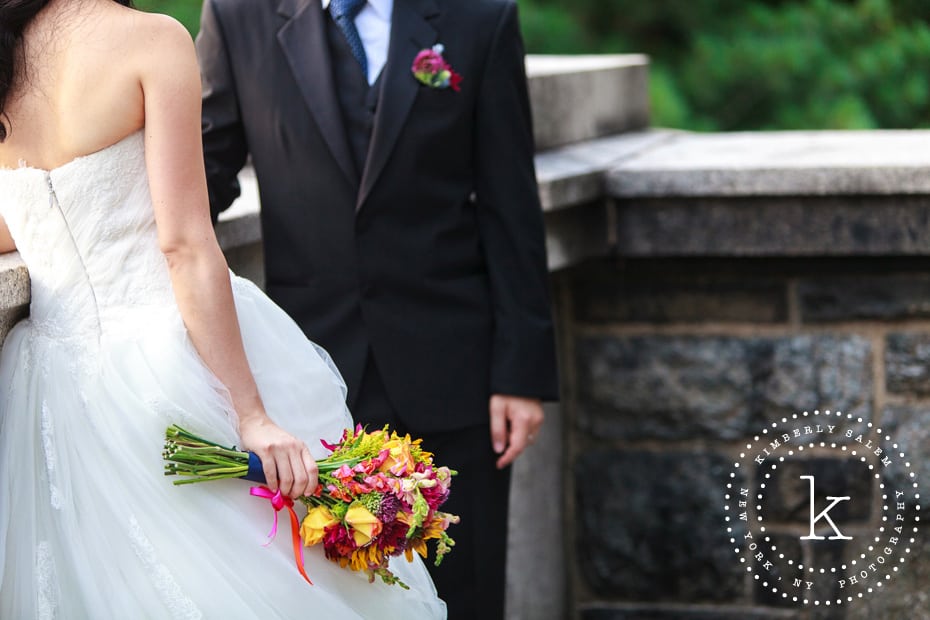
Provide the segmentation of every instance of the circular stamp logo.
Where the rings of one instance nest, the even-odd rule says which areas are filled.
[[[813,411],[794,414],[771,424],[742,449],[729,474],[725,499],[726,526],[736,557],[755,581],[757,593],[769,601],[828,607],[844,605],[883,589],[899,571],[914,547],[920,519],[920,496],[917,475],[906,454],[883,431],[860,418],[838,411]]]

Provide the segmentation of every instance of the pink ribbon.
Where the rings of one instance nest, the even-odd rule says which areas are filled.
[[[293,500],[283,495],[280,490],[273,492],[267,487],[263,486],[250,487],[250,495],[269,500],[274,510],[274,519],[273,526],[268,536],[268,540],[264,546],[268,546],[275,538],[278,527],[278,512],[284,508],[288,510],[291,523],[292,544],[297,568],[301,575],[309,584],[313,585],[305,571],[303,553],[299,533],[299,525],[296,513],[293,509]]]
[[[274,510],[274,517],[273,526],[268,536],[268,540],[263,546],[268,546],[273,541],[276,535],[278,527],[278,512],[286,507],[292,507],[293,501],[283,495],[280,490],[273,492],[268,488],[264,486],[255,486],[250,488],[250,495],[262,498],[269,500]]]

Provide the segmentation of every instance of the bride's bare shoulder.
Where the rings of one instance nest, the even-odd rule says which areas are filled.
[[[170,16],[131,9],[111,0],[97,0],[100,12],[93,24],[97,34],[83,39],[97,43],[86,47],[93,50],[88,65],[100,68],[106,67],[99,89],[99,110],[114,117],[127,116],[114,132],[122,135],[148,122],[152,103],[158,101],[167,106],[175,99],[187,101],[193,92],[199,101],[200,81],[193,39],[183,25]]]
[[[176,45],[180,43],[193,43],[191,35],[181,23],[174,18],[165,14],[153,13],[132,10],[132,16],[136,25],[137,34],[147,37],[148,42],[157,45]]]
[[[108,20],[100,25],[109,30],[109,38],[120,42],[127,54],[144,57],[157,56],[193,50],[193,40],[190,34],[182,24],[171,16],[155,13],[150,13],[128,8],[113,2],[108,11]]]
[[[73,34],[75,41],[95,41],[95,44],[80,46],[95,59],[100,58],[103,62],[111,64],[118,57],[122,70],[143,70],[161,65],[171,66],[180,57],[195,55],[192,36],[179,21],[169,16],[156,13],[149,13],[126,7],[111,0],[97,0],[93,5],[92,19],[75,20],[77,27]]]
[[[137,48],[138,67],[143,86],[156,84],[167,85],[171,88],[177,88],[179,83],[187,84],[196,82],[198,97],[200,84],[199,71],[193,39],[185,27],[173,18],[165,15],[141,13],[137,18],[138,22],[133,40]]]

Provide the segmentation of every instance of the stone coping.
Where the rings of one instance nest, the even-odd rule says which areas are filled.
[[[665,130],[649,130],[593,140],[540,153],[536,157],[537,178],[543,210],[547,213],[602,199],[605,195],[605,173],[627,159],[679,136],[680,132]],[[252,169],[246,168],[239,176],[242,194],[230,209],[220,215],[217,233],[221,246],[226,250],[262,241],[259,220],[260,207],[257,181]]]
[[[608,190],[611,196],[618,198],[793,196],[873,195],[930,194],[930,131],[922,130],[900,131],[802,131],[705,134],[681,133],[656,148],[645,150],[635,157],[628,158],[609,173]]]
[[[681,132],[668,130],[648,130],[640,132],[628,133],[610,137],[596,139],[539,153],[535,159],[540,196],[544,212],[549,212],[604,198],[606,190],[606,173],[632,158],[674,140]]]
[[[643,55],[609,55],[583,56],[527,56],[528,88],[532,111],[536,148],[542,150],[625,132],[642,130],[650,126],[650,108],[648,79],[649,58]]]
[[[239,175],[239,180],[241,191],[240,197],[227,210],[220,214],[216,230],[218,241],[224,250],[250,245],[261,241],[261,230],[259,216],[260,209],[258,185],[254,170],[250,167],[246,167]]]
[[[26,306],[30,299],[30,288],[28,272],[18,253],[14,252],[6,254],[0,254],[0,312],[7,311]]]
[[[573,73],[610,70],[618,68],[643,66],[649,64],[649,56],[641,54],[608,54],[586,55],[531,55],[527,55],[527,75],[531,80],[537,77]]]
[[[675,131],[646,131],[589,141],[539,154],[536,161],[541,201],[546,212],[564,210],[569,207],[603,198],[605,189],[605,174],[611,167],[640,152],[661,144],[677,135]],[[216,230],[220,245],[227,251],[261,242],[259,193],[254,171],[247,167],[239,176],[242,195],[229,209],[221,214]],[[0,255],[0,308],[17,307],[28,303],[28,274],[18,254]],[[580,233],[574,225],[568,243],[563,243],[550,231],[550,248],[555,256],[550,262],[553,269],[566,266],[573,262],[577,250],[585,247],[584,237],[597,232],[604,233],[605,218],[587,214]],[[602,253],[604,246],[600,244],[586,248]]]
[[[930,253],[930,228],[922,224],[930,214],[930,148],[930,131],[810,132],[771,132],[723,134],[696,134],[670,130],[648,130],[589,140],[539,153],[536,158],[540,197],[546,216],[550,268],[556,270],[614,249],[622,256],[690,255],[787,256],[796,255],[913,255]],[[243,196],[221,216],[216,233],[224,250],[234,250],[261,242],[257,181],[248,168],[240,176]],[[28,274],[17,254],[0,256],[0,311],[28,304]],[[611,215],[605,197],[617,199],[617,210]]]

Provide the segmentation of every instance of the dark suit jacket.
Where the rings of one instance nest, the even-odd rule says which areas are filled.
[[[424,432],[450,430],[487,422],[490,393],[557,398],[557,376],[547,283],[543,226],[533,166],[534,151],[522,45],[514,3],[497,0],[395,0],[389,55],[367,163],[360,177],[355,170],[335,94],[320,0],[206,0],[197,44],[203,77],[203,136],[211,204],[215,215],[238,196],[237,174],[250,154],[260,185],[267,291],[311,337],[329,350],[348,381],[351,405],[370,349],[393,405],[407,425]],[[438,43],[445,45],[444,57],[463,78],[460,92],[421,86],[410,71],[415,54]]]

